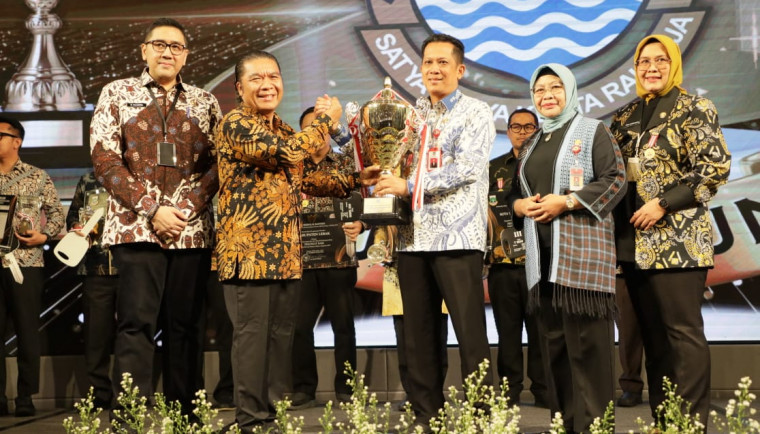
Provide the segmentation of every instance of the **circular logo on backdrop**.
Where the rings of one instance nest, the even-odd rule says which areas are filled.
[[[395,81],[394,87],[414,98],[426,93],[420,70],[422,41],[432,33],[446,33],[458,38],[465,44],[466,74],[459,85],[466,94],[486,101],[493,109],[497,130],[505,133],[510,110],[532,106],[528,88],[528,80],[537,66],[546,63],[559,63],[572,68],[578,82],[581,110],[590,117],[604,118],[635,98],[635,73],[632,59],[636,45],[646,34],[664,34],[674,38],[684,55],[696,40],[706,9],[692,6],[691,0],[504,0],[367,0],[368,8],[373,24],[355,29],[378,67]]]
[[[415,5],[428,28],[433,32],[449,34],[461,40],[466,46],[466,58],[471,62],[528,79],[539,65],[552,62],[569,66],[594,55],[617,39],[631,22],[642,5],[640,0],[597,1],[593,0],[554,1],[541,0],[533,1],[474,1],[464,2],[429,0],[416,0]]]

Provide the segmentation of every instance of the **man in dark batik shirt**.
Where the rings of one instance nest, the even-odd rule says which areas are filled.
[[[115,318],[118,272],[113,263],[110,250],[102,245],[102,231],[103,225],[101,221],[89,235],[90,247],[78,268],[77,274],[83,277],[83,301],[85,356],[85,367],[90,385],[93,389],[95,407],[109,410],[113,394],[110,374],[111,360],[116,328]],[[66,222],[69,231],[78,231],[83,227],[95,209],[104,205],[108,195],[104,188],[95,178],[94,172],[89,172],[81,177],[78,183],[67,215]]]
[[[510,404],[519,405],[524,376],[522,342],[523,322],[527,333],[528,349],[527,373],[531,381],[530,389],[535,399],[535,406],[547,408],[545,395],[546,389],[535,317],[527,312],[528,291],[525,273],[525,256],[512,257],[505,252],[506,242],[502,241],[501,230],[508,231],[514,228],[504,228],[497,224],[493,211],[489,208],[489,227],[490,249],[488,260],[490,267],[488,275],[488,288],[491,305],[499,337],[497,363],[497,370],[499,377],[508,379]],[[507,134],[513,147],[509,152],[490,161],[489,168],[489,197],[507,197],[512,189],[512,182],[517,168],[519,153],[527,140],[539,126],[536,114],[526,109],[517,109],[510,114]]]

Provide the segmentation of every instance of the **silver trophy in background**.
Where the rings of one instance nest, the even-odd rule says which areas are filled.
[[[59,0],[25,0],[26,5],[35,12],[27,18],[26,26],[33,36],[32,46],[26,59],[6,85],[4,110],[24,112],[82,110],[85,106],[81,84],[75,77],[57,52],[53,36],[62,25],[61,19],[51,11],[57,4]]]

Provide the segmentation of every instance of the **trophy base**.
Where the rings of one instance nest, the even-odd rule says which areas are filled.
[[[411,223],[411,206],[409,201],[393,196],[387,197],[372,197],[364,198],[363,205],[363,211],[361,215],[360,220],[367,224],[375,226],[394,225],[405,225]]]

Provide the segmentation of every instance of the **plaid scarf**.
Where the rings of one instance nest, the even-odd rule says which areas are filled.
[[[539,300],[538,284],[541,278],[541,261],[550,261],[549,274],[546,279],[553,284],[552,305],[570,312],[598,317],[610,317],[614,312],[614,297],[609,295],[615,293],[615,269],[616,259],[614,233],[614,223],[611,212],[621,196],[625,182],[624,176],[620,176],[597,198],[591,203],[583,203],[584,208],[574,212],[565,213],[552,220],[551,258],[541,258],[535,220],[524,219],[524,231],[526,242],[526,270],[528,286],[531,291],[531,305],[535,305]],[[552,193],[560,195],[569,189],[568,169],[577,162],[584,171],[584,186],[595,180],[593,165],[593,146],[595,133],[600,121],[576,115],[569,127],[556,158],[554,183]],[[520,181],[524,198],[531,195],[521,166]],[[539,140],[538,136],[528,149],[521,165],[523,167]],[[622,168],[622,157],[617,150],[618,165]],[[572,148],[580,144],[580,153],[573,153]]]

